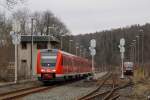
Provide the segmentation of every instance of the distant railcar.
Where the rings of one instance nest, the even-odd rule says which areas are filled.
[[[127,75],[133,75],[133,68],[134,70],[133,66],[134,66],[133,62],[124,62],[124,74]]]
[[[41,81],[45,82],[62,78],[65,79],[69,78],[70,77],[75,77],[86,76],[91,75],[92,71],[92,65],[90,60],[82,58],[71,54],[57,49],[53,49],[49,50],[50,49],[45,49],[43,50],[38,50],[37,59],[37,69],[38,79]]]

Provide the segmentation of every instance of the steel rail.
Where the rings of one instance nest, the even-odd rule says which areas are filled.
[[[6,93],[6,95],[1,96],[3,95],[0,96],[0,100],[8,100],[17,98],[26,96],[27,95],[39,92],[50,89],[56,87],[54,86],[50,86],[46,87],[40,87],[34,88],[36,87],[28,89],[24,89],[16,91],[15,90],[13,94],[13,92],[9,93]]]
[[[111,76],[111,74],[109,72],[105,77],[105,78],[101,84],[94,90],[91,92],[87,94],[82,97],[81,97],[76,100],[87,100],[85,99],[89,100],[86,98],[88,98],[98,91],[105,83]],[[98,83],[99,83],[99,82],[98,81]]]
[[[113,75],[112,78],[112,88],[108,94],[102,99],[105,100],[109,100],[110,97],[114,94],[116,86],[115,88],[115,86],[116,82],[115,84],[115,79]]]
[[[103,96],[108,94],[110,91],[110,90],[100,93],[97,93],[86,98],[83,100],[90,100],[95,98],[99,96]]]
[[[112,99],[112,100],[115,100],[115,98],[113,99],[113,98],[111,98],[115,92],[116,90],[119,90],[127,87],[130,86],[134,84],[131,83],[131,80],[127,83],[121,86],[119,86],[112,89],[109,94],[105,96],[103,100],[111,100]],[[115,96],[117,98],[120,96],[119,94]],[[111,98],[111,99],[110,98]]]
[[[100,98],[103,100],[113,100],[117,99],[120,95],[118,94],[114,96],[114,94],[117,90],[128,87],[129,86],[133,85],[133,83],[132,83],[130,78],[129,77],[129,82],[120,86],[115,87],[116,82],[115,79],[112,79],[112,83],[113,81],[112,85],[112,89],[101,93],[96,93],[97,91],[98,90],[104,85],[107,80],[106,78],[100,86],[100,88],[96,89],[96,90],[91,92],[85,96],[84,96],[77,100],[91,100],[99,97]],[[94,94],[95,93],[97,94]]]
[[[13,91],[12,91],[5,93],[1,93],[0,96],[0,100],[7,100],[19,98],[23,97],[27,95],[39,92],[44,91],[49,89],[54,88],[58,86],[60,86],[72,83],[72,82],[79,81],[77,80],[70,80],[72,81],[63,82],[60,84],[61,83],[49,86],[38,86],[26,88]]]
[[[121,96],[118,94],[109,99],[110,100],[115,100]]]
[[[34,86],[36,87],[31,87],[20,89],[12,91],[1,93],[0,92],[0,97],[5,95],[9,95],[10,94],[19,92],[24,91],[31,89],[37,88],[42,86]]]

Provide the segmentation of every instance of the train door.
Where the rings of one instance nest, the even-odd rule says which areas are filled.
[[[67,68],[68,68],[67,58],[64,54],[63,56],[63,60],[62,58],[63,62],[62,60],[63,64],[63,73],[66,74],[68,70]]]

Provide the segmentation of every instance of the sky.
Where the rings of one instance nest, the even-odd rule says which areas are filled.
[[[27,1],[26,6],[33,11],[40,11],[51,10],[61,21],[65,23],[65,24],[72,33],[72,34],[76,35],[77,34],[81,34],[99,31],[106,30],[123,27],[128,26],[135,24],[144,24],[148,22],[150,22],[150,0],[28,0],[28,3]]]

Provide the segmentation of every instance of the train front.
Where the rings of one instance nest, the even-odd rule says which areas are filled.
[[[57,50],[40,50],[38,54],[37,64],[37,68],[38,78],[39,80],[44,82],[49,81],[55,79],[56,69],[55,65],[56,67],[57,55]]]

